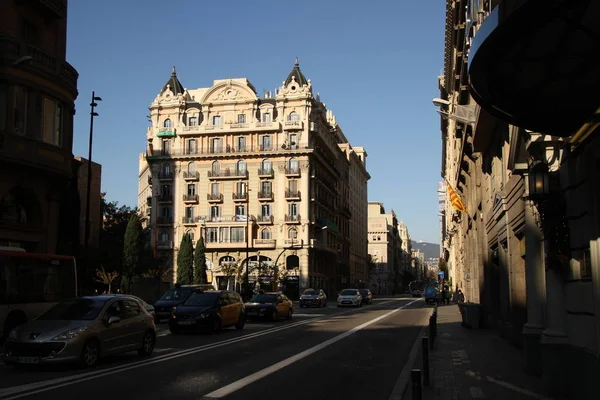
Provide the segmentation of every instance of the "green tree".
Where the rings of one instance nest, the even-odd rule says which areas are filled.
[[[155,257],[153,251],[149,246],[144,251],[144,268],[145,270],[142,275],[143,277],[152,279],[155,282],[157,291],[157,298],[160,298],[161,292],[161,284],[166,281],[169,281],[172,276],[172,268],[166,265],[166,261],[164,257],[158,256]]]
[[[142,249],[142,225],[136,213],[130,216],[124,236],[124,241],[122,267],[122,271],[121,290],[127,293],[131,293],[131,286],[136,278],[140,273],[141,265],[140,261]]]
[[[194,251],[194,284],[206,284],[208,280],[207,275],[205,248],[204,241],[202,237],[200,237],[197,242]]]
[[[182,238],[177,259],[177,282],[183,285],[188,284],[192,284],[194,279],[194,274],[193,267],[194,261],[193,246],[192,241],[190,235],[186,234]]]
[[[439,271],[443,271],[445,280],[447,281],[450,279],[449,274],[447,263],[445,259],[444,258],[440,258],[438,263]]]
[[[117,273],[122,273],[122,265],[125,233],[131,216],[137,213],[137,209],[126,206],[119,206],[117,202],[106,202],[106,193],[102,193],[101,201],[102,227],[100,234],[100,252],[98,261],[99,265],[110,265]]]

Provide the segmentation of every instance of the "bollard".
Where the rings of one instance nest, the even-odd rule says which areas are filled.
[[[428,343],[428,339],[426,336],[422,338],[422,357],[423,379],[423,385],[425,386],[429,386],[430,369],[429,368],[429,354]]]
[[[411,371],[412,385],[412,400],[422,400],[421,374],[421,370],[417,369],[412,369]]]
[[[432,314],[429,319],[429,343],[430,349],[433,349],[434,343],[434,319]]]

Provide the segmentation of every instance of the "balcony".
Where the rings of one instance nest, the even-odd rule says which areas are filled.
[[[232,193],[232,199],[236,202],[244,201],[244,202],[248,201],[248,193]]]
[[[264,168],[259,168],[258,170],[258,174],[259,178],[273,178],[274,176],[274,171],[272,168],[262,169]]]
[[[150,175],[148,175],[147,179],[148,185],[152,185],[152,176]]]
[[[165,226],[169,225],[169,226],[173,224],[173,220],[172,217],[158,217],[157,220],[157,225],[161,226]]]
[[[285,196],[286,200],[300,200],[301,198],[301,192],[297,190],[286,190],[285,192]]]
[[[292,176],[298,177],[301,175],[300,168],[298,167],[292,167],[286,166],[285,169],[285,175],[289,177]]]
[[[254,248],[265,249],[272,249],[276,248],[276,239],[255,239],[253,242],[253,246]]]
[[[272,224],[273,224],[274,218],[272,215],[261,215],[257,216],[257,222],[259,225]]]
[[[284,129],[287,130],[302,130],[303,128],[303,121],[285,121],[283,125]]]
[[[173,249],[173,241],[158,241],[157,244],[157,249],[164,250],[169,250]]]
[[[192,172],[187,172],[187,171],[183,173],[183,176],[184,180],[189,181],[195,181],[199,180],[199,172],[196,171]]]
[[[212,240],[209,238],[205,243],[206,248],[211,250],[222,249],[236,249],[240,250],[246,248],[246,243],[245,239],[235,240],[231,239],[225,240]]]
[[[173,198],[173,196],[169,194],[158,195],[157,200],[159,202],[172,202]]]
[[[149,205],[149,208],[152,204],[152,196],[147,196],[146,203],[148,207]]]
[[[257,196],[259,201],[273,201],[273,197],[274,198],[273,192],[269,191],[260,191],[262,192],[258,192]]]
[[[173,180],[173,172],[159,172],[158,177],[159,181],[166,181]]]
[[[187,225],[196,225],[200,220],[200,218],[198,217],[183,217],[182,220],[182,224]]]
[[[199,201],[199,195],[195,194],[184,194],[183,197],[183,202],[186,203],[198,203]]]
[[[196,126],[192,126],[182,127],[178,133],[178,135],[210,134],[236,132],[256,132],[275,131],[281,129],[281,123],[275,121],[270,122],[247,122],[241,123],[241,122],[218,124],[211,124],[207,123]]]
[[[241,225],[245,226],[247,222],[247,219],[245,215],[237,215],[233,216],[210,216],[205,219],[206,224],[228,224],[234,226],[241,226]],[[251,215],[249,223],[253,225],[254,219]]]
[[[5,63],[9,65],[23,57],[28,56],[33,58],[25,63],[19,65],[20,69],[34,73],[44,77],[68,90],[74,99],[77,95],[77,87],[78,73],[69,63],[58,59],[52,54],[40,49],[25,44],[25,43],[8,36],[0,36],[0,53],[3,57]],[[59,4],[59,0],[49,1],[37,0],[41,3],[51,6],[54,4]]]
[[[223,194],[214,194],[208,193],[207,196],[207,201],[210,203],[219,203],[223,202]]]
[[[285,222],[288,223],[293,223],[298,224],[301,222],[301,218],[300,215],[286,215],[285,218]]]
[[[176,136],[176,129],[173,127],[163,127],[159,128],[156,136],[160,138],[171,138]]]
[[[211,179],[248,179],[248,170],[239,171],[241,170],[232,170],[228,168],[223,170],[217,171],[208,171],[208,178]]]
[[[303,240],[299,239],[286,239],[284,242],[285,247],[287,247],[298,248],[303,247]]]

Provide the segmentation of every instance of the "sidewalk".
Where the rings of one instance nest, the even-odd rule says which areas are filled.
[[[469,329],[461,326],[461,315],[457,305],[438,306],[437,333],[433,349],[429,351],[430,373],[430,386],[423,386],[423,400],[490,399],[530,400],[535,399],[542,400],[551,399],[545,393],[541,379],[524,374],[523,352],[500,337],[498,331],[490,329]],[[410,383],[402,399],[413,399]],[[420,349],[414,368],[422,368],[422,358]]]

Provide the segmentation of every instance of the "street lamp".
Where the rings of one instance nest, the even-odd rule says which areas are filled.
[[[92,168],[93,131],[94,117],[99,115],[95,111],[95,107],[98,105],[96,101],[102,101],[101,97],[96,96],[94,90],[92,93],[90,107],[91,107],[90,118],[89,150],[88,159],[87,191],[86,204],[85,233],[84,244],[86,257],[88,258],[85,266],[85,270],[87,273],[87,265],[89,261],[89,247],[90,225],[90,212],[91,190]],[[84,274],[84,279],[87,277]]]

